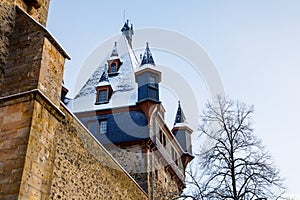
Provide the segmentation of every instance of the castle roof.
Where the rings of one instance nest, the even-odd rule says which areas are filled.
[[[139,63],[131,47],[128,43],[127,39],[121,34],[114,46],[111,54],[107,56],[95,71],[86,82],[84,86],[80,90],[70,104],[71,109],[75,112],[79,112],[96,110],[109,108],[126,106],[135,105],[137,98],[137,85],[135,82],[134,70],[138,68]],[[110,100],[107,104],[103,104],[95,105],[96,93],[95,87],[100,86],[109,83],[113,89],[113,93]],[[118,58],[122,63],[118,71],[118,75],[109,77],[105,71],[107,71],[107,67],[106,64],[108,60],[113,60]]]

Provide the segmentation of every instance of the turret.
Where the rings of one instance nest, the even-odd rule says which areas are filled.
[[[145,51],[140,68],[135,72],[135,80],[138,85],[138,98],[137,103],[142,109],[146,115],[148,120],[148,122],[154,108],[154,105],[160,104],[161,103],[159,99],[159,84],[161,81],[161,72],[156,69],[157,68],[154,62],[154,60],[148,44],[147,42]]]
[[[146,43],[146,47],[145,51],[140,68],[136,71],[135,75],[135,79],[138,84],[138,102],[141,102],[146,100],[150,100],[155,102],[159,102],[159,84],[161,81],[161,72],[157,70],[148,43]]]
[[[193,131],[192,129],[188,127],[188,125],[186,121],[186,118],[181,107],[180,101],[178,101],[178,107],[172,132],[179,143],[184,151],[187,153],[192,154],[191,138],[191,134]]]

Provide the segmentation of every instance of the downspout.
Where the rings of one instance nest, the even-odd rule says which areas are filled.
[[[154,197],[154,174],[155,170],[153,160],[154,160],[153,157],[154,151],[153,151],[157,145],[156,142],[156,124],[153,122],[155,122],[155,118],[153,117],[152,116],[151,120],[153,124],[152,123],[153,129],[154,130],[152,130],[154,134],[153,135],[153,145],[150,149],[150,161],[151,177],[151,200],[152,200],[156,199]],[[156,117],[158,112],[157,108],[156,107],[155,115],[156,113]]]

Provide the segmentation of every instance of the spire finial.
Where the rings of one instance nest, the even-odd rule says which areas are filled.
[[[151,64],[155,66],[155,63],[151,52],[149,47],[149,43],[147,41],[146,43],[146,47],[143,58],[142,59],[141,66],[145,64]]]
[[[114,56],[118,56],[117,45],[117,41],[116,43],[115,41],[113,50],[111,56],[111,57]]]

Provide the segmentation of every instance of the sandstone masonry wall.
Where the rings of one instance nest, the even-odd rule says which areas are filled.
[[[157,154],[154,154],[153,158],[154,168],[153,172],[150,177],[150,179],[153,174],[154,178],[154,195],[155,199],[164,200],[168,200],[179,196],[181,192],[179,187],[178,189],[178,184],[176,183],[175,176],[171,174],[169,169],[168,168],[165,163],[162,162]]]
[[[54,102],[56,106],[59,106],[60,98],[60,89],[62,86],[62,81],[64,65],[64,58],[68,57],[45,29],[38,24],[30,17],[20,9],[17,8],[17,15],[16,15],[14,31],[10,37],[10,43],[7,63],[4,68],[4,76],[2,82],[2,89],[0,96],[6,96],[36,89],[40,89],[48,98]]]
[[[138,199],[148,199],[147,195],[143,191],[123,169],[113,160],[108,152],[102,148],[92,135],[63,107],[61,108],[65,114],[65,118],[56,131],[56,154],[54,164],[52,185],[51,186],[51,198],[56,199]]]
[[[56,138],[55,131],[63,118],[63,113],[56,109],[52,103],[44,96],[40,93],[36,93],[34,103],[32,118],[32,123],[31,123],[25,162],[22,176],[22,180],[20,188],[19,197],[21,199],[49,199],[52,176],[55,154],[56,142]]]
[[[143,189],[147,194],[148,192],[148,186],[149,182],[148,181],[148,150],[146,149],[146,145],[142,145],[141,144],[137,145],[132,145],[124,147],[116,146],[110,146],[109,151],[112,155],[125,169],[137,182]]]
[[[147,145],[137,144],[139,145],[127,145],[126,147],[122,146],[118,146],[110,147],[109,151],[113,156],[130,174],[141,186],[146,193],[147,191],[149,198],[152,194],[152,175],[154,179],[154,195],[155,199],[161,199],[166,200],[171,199],[178,196],[181,192],[176,181],[175,176],[171,174],[166,163],[162,161],[161,156],[157,153],[149,153],[149,146],[147,149]],[[153,161],[150,160],[153,159]]]
[[[17,199],[21,182],[22,175],[29,135],[29,129],[31,122],[33,110],[33,103],[30,96],[24,96],[18,99],[8,98],[4,99],[0,99],[0,199]]]
[[[0,29],[0,95],[4,90],[3,85],[3,81],[5,73],[5,65],[6,67],[9,52],[10,42],[10,37],[14,29],[15,24],[16,12],[16,6],[28,13],[36,20],[44,26],[46,25],[47,18],[49,5],[49,0],[25,0],[27,1],[21,0],[0,0],[0,22],[1,20]],[[40,6],[38,9],[33,6],[32,2],[39,2]]]

